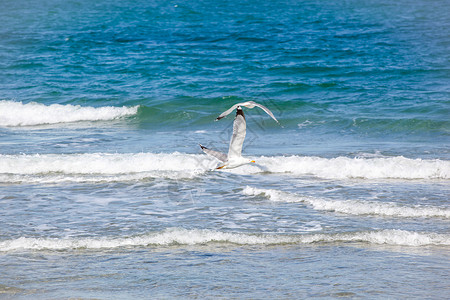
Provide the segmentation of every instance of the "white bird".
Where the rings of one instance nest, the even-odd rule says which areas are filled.
[[[246,134],[246,123],[244,114],[242,109],[238,104],[236,111],[236,116],[234,120],[233,127],[233,134],[230,143],[228,154],[223,153],[209,149],[200,144],[201,149],[207,154],[212,156],[220,160],[223,164],[215,169],[229,169],[238,167],[242,165],[255,162],[254,160],[248,159],[241,156],[242,148],[243,144]]]
[[[251,163],[255,163],[255,161],[250,159],[245,158],[241,156],[243,143],[246,135],[246,122],[244,114],[241,105],[250,108],[252,108],[256,106],[261,108],[267,113],[276,121],[278,122],[274,116],[271,111],[264,106],[252,101],[247,101],[249,102],[239,103],[234,105],[228,110],[221,114],[217,119],[218,120],[228,115],[232,110],[236,109],[236,116],[234,120],[233,127],[233,134],[230,143],[228,154],[223,153],[209,149],[200,144],[201,149],[207,154],[219,159],[223,164],[215,169],[229,169],[238,167],[245,164]]]
[[[254,108],[255,106],[260,108],[262,109],[278,123],[280,123],[278,121],[270,110],[266,107],[253,101],[246,101],[248,102],[238,103],[234,105],[229,109],[217,117],[216,121],[221,119],[228,115],[229,114],[235,109],[238,107],[242,107],[243,106],[249,108]]]

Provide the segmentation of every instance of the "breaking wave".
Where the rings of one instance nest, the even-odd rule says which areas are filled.
[[[358,243],[412,246],[427,246],[431,245],[446,246],[450,245],[450,236],[445,234],[412,232],[401,230],[387,230],[343,233],[325,234],[281,235],[257,234],[231,233],[211,230],[171,228],[160,232],[146,234],[137,236],[116,238],[112,237],[94,238],[37,238],[21,237],[16,239],[0,241],[0,252],[27,250],[56,250],[60,251],[82,249],[110,249],[124,247],[149,247],[184,245],[206,245],[214,243],[237,245],[279,245],[325,243],[344,243],[353,242]]]
[[[261,195],[273,201],[280,202],[300,202],[311,206],[315,209],[355,215],[375,215],[384,216],[407,217],[431,217],[450,218],[450,209],[446,208],[431,206],[421,206],[423,205],[410,206],[400,205],[395,203],[389,202],[363,201],[353,200],[335,200],[303,196],[272,189],[260,189],[247,186],[243,191],[243,194],[251,196]]]
[[[267,157],[255,158],[256,162],[264,166],[267,171],[275,173],[289,173],[297,175],[310,175],[322,178],[339,179],[361,178],[364,179],[450,179],[450,161],[435,159],[426,160],[422,159],[410,159],[402,156],[392,157],[364,158],[359,158],[339,157],[330,159],[310,156],[305,157],[299,156],[277,157]],[[249,169],[249,166],[244,167]]]
[[[127,107],[114,107],[110,106],[102,107],[84,107],[77,105],[62,105],[58,104],[46,105],[33,102],[25,104],[21,102],[2,100],[0,103],[0,126],[10,127],[23,126],[29,126],[51,124],[86,121],[100,121],[113,120],[123,117],[137,114],[139,106]]]
[[[185,178],[191,178],[204,173],[214,168],[217,164],[216,160],[202,154],[187,154],[174,152],[170,154],[162,153],[99,153],[65,154],[0,155],[0,182],[38,182],[42,183],[49,182],[71,181],[80,182],[116,181],[138,180],[150,177]],[[226,171],[246,175],[266,173],[280,173],[297,176],[314,176],[322,178],[339,179],[359,178],[368,179],[450,179],[450,162],[441,160],[408,159],[403,157],[381,158],[351,158],[341,157],[329,159],[316,157],[282,156],[275,157],[254,157],[259,165],[247,165]]]
[[[52,182],[83,182],[116,181],[138,180],[146,178],[164,177],[171,178],[191,178],[210,169],[211,161],[202,155],[192,155],[176,153],[169,154],[139,153],[128,154],[86,153],[84,154],[47,154],[25,155],[0,155],[0,182],[37,182],[41,183]]]

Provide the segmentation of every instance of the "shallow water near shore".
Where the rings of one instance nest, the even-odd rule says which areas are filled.
[[[449,72],[450,38],[444,28],[450,27],[445,1],[348,1],[338,4],[332,1],[212,2],[181,3],[158,1],[47,1],[37,4],[7,1],[0,15],[5,24],[0,30],[0,261],[0,294],[12,299],[83,299],[206,298],[210,299],[387,298],[438,299],[449,293],[450,245],[450,169]],[[266,105],[280,121],[279,125],[258,108],[244,109],[248,130],[242,153],[257,163],[229,170],[214,170],[219,161],[202,153],[198,143],[226,153],[232,131],[233,115],[214,123],[216,116],[236,103],[251,100]]]

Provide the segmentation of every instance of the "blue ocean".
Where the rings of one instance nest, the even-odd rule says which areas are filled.
[[[3,0],[0,11],[0,213],[0,298],[11,299],[370,299],[446,299],[450,293],[450,25],[448,0],[348,0],[200,1],[119,0],[45,0],[39,1]],[[233,129],[234,112],[219,121],[214,120],[234,104],[253,100],[271,109],[279,124],[261,109],[243,107],[248,128],[241,155],[256,162],[231,169],[217,170],[220,161],[202,152],[198,144],[227,153]]]

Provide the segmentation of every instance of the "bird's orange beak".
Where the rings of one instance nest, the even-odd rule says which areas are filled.
[[[254,159],[253,161],[252,159],[251,163],[255,163]]]

